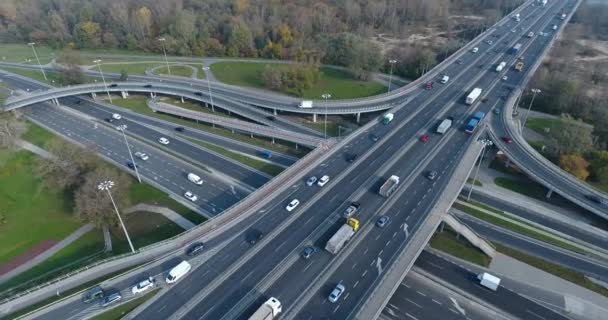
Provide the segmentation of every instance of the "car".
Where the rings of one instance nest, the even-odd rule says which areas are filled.
[[[310,258],[313,254],[317,252],[317,248],[312,246],[307,246],[309,247],[305,247],[301,255],[302,255],[303,258],[307,260],[310,259]]]
[[[249,237],[248,242],[252,245],[256,244],[258,242],[263,238],[264,234],[264,233],[258,230],[252,230],[252,231],[249,235]]]
[[[127,166],[131,169],[137,169],[135,168],[139,169],[139,167],[134,163],[130,161],[128,163],[127,161]]]
[[[357,159],[358,155],[359,154],[348,154],[346,158],[347,161],[352,163],[353,162]]]
[[[501,136],[501,141],[502,139],[505,143],[510,144],[514,141],[511,138],[504,136],[502,138]]]
[[[194,256],[200,253],[204,250],[204,244],[201,242],[195,242],[187,249],[186,254],[188,256]]]
[[[97,286],[87,291],[83,297],[82,301],[87,304],[92,302],[98,299],[103,298],[104,294],[104,293],[103,289],[99,286]]]
[[[272,158],[272,153],[269,151],[265,150],[260,152],[260,155],[265,158],[270,159]]]
[[[82,102],[81,100],[76,100],[76,104],[80,105]]]
[[[116,130],[121,131],[122,131],[126,130],[128,126],[125,124],[123,124],[118,126],[117,125]]]
[[[511,32],[514,33],[516,32],[516,29],[512,29]]]
[[[113,113],[115,114],[112,114],[112,118],[118,120],[119,120],[123,117],[119,114],[117,113]]]
[[[312,186],[317,181],[317,177],[316,176],[313,176],[309,177],[306,183],[308,186]]]
[[[204,95],[200,92],[195,92],[195,95],[199,96],[203,96]]]
[[[298,199],[294,199],[286,206],[286,210],[289,212],[290,212],[296,208],[300,203]]]
[[[459,59],[455,61],[455,63],[460,65],[464,63],[463,62],[461,59]]]
[[[197,201],[198,197],[190,191],[187,191],[184,193],[184,197],[189,200],[193,202]]]
[[[470,51],[473,53],[477,53],[479,49],[477,48],[479,47],[475,47]]]
[[[484,67],[484,64],[480,64],[479,63],[478,68],[480,68],[480,69]]]
[[[429,180],[433,180],[435,179],[437,175],[437,171],[430,171],[429,173],[428,171],[427,177]]]
[[[133,286],[131,290],[134,295],[148,290],[149,289],[153,288],[155,284],[155,279],[152,277],[148,277],[147,279],[140,281],[137,285]]]
[[[152,88],[152,85],[151,84],[148,84],[144,85],[144,88]]]
[[[432,82],[427,82],[426,85],[426,90],[432,90],[433,88],[433,82],[431,81]]]
[[[160,137],[158,141],[160,141],[158,142],[164,145],[168,145],[170,143],[168,139],[164,137]]]
[[[331,292],[328,298],[331,303],[336,303],[341,296],[345,291],[346,288],[345,287],[342,283],[338,283],[334,289]]]
[[[373,134],[371,135],[370,136],[370,137],[373,142],[377,142],[379,139],[379,137],[377,135]]]
[[[424,143],[428,141],[429,139],[429,135],[424,135],[422,136],[421,136],[419,140]]]
[[[183,127],[177,127],[173,130],[180,132],[186,131],[185,130],[185,128]]]
[[[270,121],[275,121],[276,120],[275,116],[266,116],[266,119]]]
[[[107,118],[104,120],[110,123],[112,123],[116,120],[113,118]]]
[[[101,305],[102,307],[106,307],[122,299],[120,292],[116,291],[108,295],[103,298]]]
[[[317,183],[317,184],[319,187],[323,187],[328,182],[330,178],[328,175],[325,175],[321,177]]]
[[[135,152],[134,155],[138,158],[142,160],[144,160],[144,161],[149,159],[149,157],[146,153],[140,152]]]
[[[108,86],[112,88],[119,86],[117,84],[113,83]]]
[[[376,223],[376,226],[380,228],[383,228],[390,223],[390,217],[389,217],[385,215],[380,217],[379,218]]]
[[[501,108],[494,108],[493,111],[494,114],[499,115],[501,112]]]
[[[508,76],[504,75],[506,76],[503,76],[502,79],[503,81],[507,81],[508,80]]]
[[[591,201],[606,207],[608,207],[608,200],[592,194],[588,194],[584,197]]]
[[[349,218],[354,215],[359,208],[360,207],[360,203],[356,202],[352,202],[345,210],[342,215],[343,217],[348,219]]]

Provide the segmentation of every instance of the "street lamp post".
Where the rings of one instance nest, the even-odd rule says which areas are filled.
[[[35,47],[35,43],[33,42],[28,43],[28,44],[32,49],[39,66],[40,69],[42,73],[45,80],[46,81],[48,81],[45,73],[42,67],[36,51],[34,45]]]
[[[210,86],[209,78],[206,74],[206,77],[208,89],[209,94],[211,103],[212,112],[214,112],[214,106],[212,94]],[[202,69],[203,71],[207,71],[211,69],[207,66],[203,66]]]
[[[325,99],[325,113],[324,130],[324,138],[327,139],[327,101],[330,97],[331,99],[331,94],[327,93],[323,93],[325,94],[322,94],[322,98]]]
[[[171,75],[170,68],[169,66],[167,57],[164,43],[166,39],[164,37],[157,39],[161,42],[162,46],[164,55],[169,77]]]
[[[131,160],[133,164],[136,175],[139,182],[140,183],[142,183],[141,178],[139,174],[138,169],[131,150],[125,133],[126,128],[124,127],[122,127],[120,131],[121,131],[124,139],[127,146],[128,152],[130,156]]]
[[[481,140],[482,145],[483,144],[481,152],[481,155],[478,166],[475,173],[473,180],[469,189],[469,192],[467,198],[467,203],[470,199],[470,198],[474,185],[475,187],[476,178],[484,156],[485,150],[486,147],[494,145],[492,144],[494,143],[490,140],[483,139],[485,140]]]
[[[119,220],[128,242],[132,253],[136,253],[132,243],[125,226],[120,215],[111,193],[110,190],[114,185],[113,181],[107,180],[109,181],[104,181],[99,184],[98,186],[98,190],[103,191],[107,191]]]
[[[103,74],[102,70],[100,66],[100,62],[103,60],[98,59],[96,60],[94,60],[93,63],[97,64],[99,71],[101,75],[102,79],[107,95],[109,99],[110,103],[112,103],[112,99],[110,94],[109,91],[108,87],[105,81],[105,78]]]
[[[389,80],[389,84],[388,88],[387,93],[391,91],[392,77],[393,67],[397,60],[393,59],[391,59],[388,61],[391,66],[390,69]]]
[[[522,133],[524,128],[532,105],[535,97],[537,93],[539,93],[542,91],[539,89],[534,88],[530,90],[533,92],[533,96],[531,100],[526,114],[522,125],[521,127]]]

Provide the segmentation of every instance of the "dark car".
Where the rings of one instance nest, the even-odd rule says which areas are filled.
[[[463,61],[460,59],[459,59],[454,62],[457,64],[463,64]]]
[[[152,88],[152,85],[151,84],[147,84],[143,87],[146,88]]]
[[[104,294],[104,292],[102,288],[98,286],[96,286],[85,293],[82,300],[85,303],[90,303],[98,299],[103,298]]]
[[[370,137],[372,141],[377,142],[379,139],[380,138],[376,135],[374,134],[373,133]]]
[[[107,118],[104,120],[110,123],[112,123],[116,120],[112,118],[111,118]]]
[[[119,86],[117,84],[113,83],[108,86],[112,88]]]
[[[346,157],[346,159],[347,161],[352,163],[353,162],[357,159],[358,155],[356,154],[348,154]]]
[[[185,130],[185,128],[183,127],[177,127],[173,130],[180,132],[186,131]]]
[[[437,175],[437,171],[431,171],[427,174],[427,178],[430,180],[434,180],[435,179]]]
[[[584,196],[591,201],[604,206],[608,207],[608,200],[602,198],[598,196],[590,194]]]
[[[82,102],[81,100],[76,100],[76,104],[80,105]]]
[[[201,242],[196,242],[193,244],[187,249],[186,254],[188,256],[194,256],[200,253],[204,250],[204,244]]]
[[[102,307],[106,307],[122,299],[120,292],[116,291],[108,295],[103,298],[101,305]]]
[[[269,151],[265,150],[260,152],[260,156],[265,157],[263,158],[271,159],[272,157],[272,153]]]
[[[266,116],[266,120],[267,119],[271,121],[275,121],[276,120],[275,116]]]
[[[134,163],[129,161],[128,163],[127,161],[127,166],[131,169],[135,169],[135,168],[139,169],[139,167],[135,164]]]
[[[250,233],[248,241],[252,246],[258,242],[262,239],[264,235],[263,232],[262,232],[258,230],[254,230]]]
[[[312,246],[305,247],[302,253],[302,257],[305,259],[309,259],[313,254],[317,252],[317,250],[316,248]]]
[[[204,95],[200,92],[195,92],[195,95],[199,96],[203,96]]]

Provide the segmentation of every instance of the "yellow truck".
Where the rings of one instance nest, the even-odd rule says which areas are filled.
[[[325,249],[329,252],[335,255],[341,250],[348,240],[350,240],[354,234],[359,228],[359,221],[353,218],[349,218],[344,225],[341,226],[341,227],[327,243]]]
[[[520,73],[523,70],[524,64],[523,62],[517,62],[515,66],[515,70],[519,71]]]

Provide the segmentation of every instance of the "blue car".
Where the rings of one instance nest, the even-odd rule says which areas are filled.
[[[264,151],[260,152],[260,155],[265,158],[269,159],[272,158],[272,153],[269,151]]]

